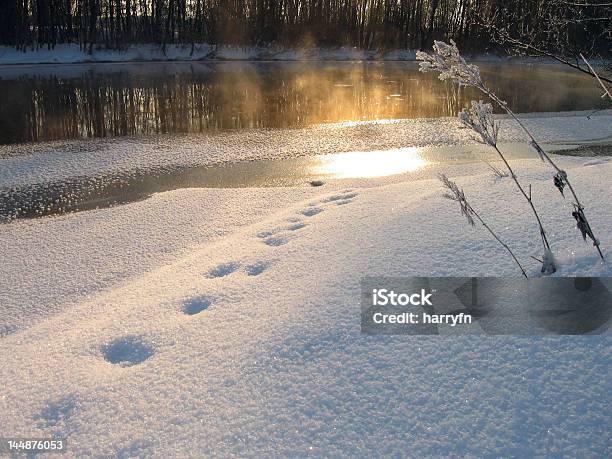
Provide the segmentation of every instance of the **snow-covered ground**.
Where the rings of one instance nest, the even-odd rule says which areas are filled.
[[[227,45],[193,44],[195,45],[167,45],[165,51],[159,44],[146,44],[130,45],[121,51],[94,47],[90,54],[88,48],[83,49],[77,44],[58,44],[51,50],[46,47],[36,49],[18,50],[12,47],[0,46],[0,65],[21,64],[35,64],[113,62],[175,61],[228,60],[326,61],[380,60],[385,61],[415,61],[417,51],[400,49],[386,50],[365,50],[348,47],[325,48],[313,47],[296,49],[273,47],[247,47]],[[471,57],[480,61],[508,61],[508,58],[490,54],[479,54]],[[521,58],[519,62],[545,62],[545,60],[538,58]]]
[[[541,256],[536,225],[510,180],[495,178],[483,163],[446,163],[427,173],[378,178],[331,180],[321,187],[186,189],[157,194],[147,200],[113,208],[12,223],[0,227],[2,318],[12,331],[0,340],[3,355],[0,376],[0,423],[4,436],[68,436],[70,457],[337,456],[608,457],[610,453],[610,341],[608,336],[537,338],[487,337],[367,337],[360,334],[359,279],[364,276],[518,276],[514,263],[482,227],[469,228],[453,202],[444,199],[434,172],[441,171],[456,179],[472,203],[515,250],[532,275],[538,275],[538,265],[529,255]],[[552,186],[550,169],[536,158],[512,162],[522,180],[531,184],[563,276],[612,276],[610,261],[601,262],[592,246],[582,241],[571,216],[571,203]],[[609,261],[612,238],[612,162],[607,158],[558,157],[581,198]],[[610,136],[610,119],[600,116],[530,118],[531,125],[548,142]],[[61,175],[61,161],[77,174],[75,157],[92,154],[80,163],[87,169],[96,152],[74,152],[28,175],[26,170],[44,160],[42,152],[12,151],[2,162],[3,179],[14,175],[16,183],[29,183],[49,170]],[[366,126],[406,145],[417,145],[419,139],[460,135],[453,143],[470,144],[465,132],[453,129],[451,121],[438,120],[419,130],[418,120]],[[131,150],[120,153],[86,172],[94,173],[147,156],[135,144]],[[329,126],[352,150],[356,126]],[[510,127],[502,129],[506,140],[517,140]],[[199,161],[198,152],[177,156]]]
[[[158,44],[149,44],[131,45],[122,50],[114,50],[94,48],[90,54],[87,49],[83,50],[78,44],[60,44],[50,50],[46,47],[24,51],[4,46],[0,46],[0,64],[35,64],[101,62],[158,61],[194,61],[214,59],[221,60],[285,60],[289,61],[304,60],[415,60],[416,54],[413,50],[370,51],[347,47],[291,49],[268,47],[245,47],[225,45],[212,46],[208,44],[182,45],[167,45],[165,51]]]

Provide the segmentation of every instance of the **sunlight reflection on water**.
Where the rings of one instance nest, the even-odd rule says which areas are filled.
[[[413,147],[409,147],[380,151],[358,152],[349,152],[332,155],[324,155],[317,157],[317,163],[313,169],[313,173],[339,178],[356,178],[379,177],[415,171],[427,165],[428,161],[421,156],[418,149]]]
[[[434,178],[439,170],[437,166],[478,162],[484,159],[493,163],[497,160],[485,145],[449,145],[422,147],[405,147],[393,149],[366,151],[352,151],[339,153],[253,161],[249,160],[209,165],[171,167],[161,170],[130,169],[114,173],[73,178],[67,177],[50,182],[0,188],[0,224],[23,218],[33,218],[107,207],[142,200],[156,193],[187,188],[228,188],[285,186],[306,186],[316,181],[323,185],[330,179],[373,179],[395,175],[404,180]],[[590,154],[594,151],[602,151],[601,155],[610,156],[610,145],[608,140],[600,143],[589,142],[587,150],[582,146],[542,144],[545,150],[574,155]],[[516,160],[528,158],[534,159],[534,152],[527,143],[499,143],[509,159]]]

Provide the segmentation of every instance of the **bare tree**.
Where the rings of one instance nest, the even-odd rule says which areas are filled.
[[[426,0],[96,0],[3,0],[0,10],[0,45],[53,47],[58,43],[79,43],[86,49],[98,45],[121,49],[130,43],[189,44],[199,42],[243,45],[266,44],[298,46],[306,42],[321,46],[349,45],[364,48],[428,48],[433,39],[455,39],[463,48],[481,51],[489,48],[492,32],[479,22],[480,17],[488,24],[499,29],[512,25],[508,31],[511,36],[525,42],[536,30],[538,39],[576,44],[591,57],[591,50],[610,53],[605,39],[607,9],[590,5],[595,1],[580,3],[580,7],[569,4],[553,7],[549,4],[562,0]],[[564,34],[552,27],[568,19],[579,21]],[[580,8],[586,12],[581,16],[570,13]],[[543,22],[553,25],[543,32]]]

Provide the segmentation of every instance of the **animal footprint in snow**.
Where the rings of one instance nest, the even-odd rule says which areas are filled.
[[[198,297],[192,298],[185,302],[183,306],[183,312],[188,315],[195,315],[203,311],[209,307],[212,303],[212,298],[205,296]]]
[[[345,204],[352,201],[357,195],[357,193],[351,192],[346,192],[348,193],[344,193],[333,195],[323,199],[322,202],[327,203],[335,202],[338,204],[342,203]]]
[[[263,241],[266,245],[275,247],[283,245],[289,242],[291,238],[287,236],[287,231],[296,231],[306,226],[306,224],[302,222],[298,219],[288,219],[287,221],[292,224],[281,227],[276,228],[269,230],[265,230],[260,232],[256,234],[258,238],[264,239]],[[286,232],[283,236],[282,232]]]
[[[266,245],[273,246],[280,246],[285,244],[289,242],[289,239],[285,237],[279,236],[273,236],[275,237],[270,237],[266,239],[263,241]]]
[[[288,227],[287,230],[291,231],[295,231],[303,228],[307,225],[306,224],[302,222],[296,222]]]
[[[124,367],[136,365],[146,360],[152,356],[154,352],[153,348],[137,336],[126,336],[121,338],[116,339],[110,343],[102,347],[102,352],[105,359],[110,363],[119,365]]]
[[[257,276],[261,274],[270,266],[270,262],[258,262],[251,265],[245,267],[245,270],[248,276]]]
[[[320,213],[323,212],[323,209],[314,206],[309,208],[301,210],[300,213],[305,216],[307,217],[311,217]]]
[[[284,230],[293,231],[300,229],[307,225],[298,220],[293,220],[295,222],[285,227],[277,228],[269,230],[260,231],[256,235],[258,238],[265,239],[275,235]]]
[[[209,271],[204,275],[208,278],[215,278],[224,277],[234,272],[239,268],[240,264],[236,262],[229,262],[218,265]]]
[[[335,201],[335,204],[338,205],[338,206],[347,204],[352,202],[354,200],[350,199],[345,199],[347,200],[339,200]]]
[[[39,427],[44,428],[57,427],[69,420],[75,408],[75,400],[71,395],[57,400],[48,401],[46,405],[36,418]]]
[[[260,238],[266,238],[271,236],[275,234],[278,230],[265,230],[257,233],[256,236]]]

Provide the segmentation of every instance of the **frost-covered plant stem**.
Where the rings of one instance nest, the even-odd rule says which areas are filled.
[[[491,228],[472,207],[467,200],[463,191],[459,188],[455,182],[451,181],[448,177],[441,173],[439,177],[443,184],[449,191],[444,196],[449,199],[458,202],[460,205],[462,214],[465,215],[470,225],[474,226],[474,216],[482,225],[511,256],[521,271],[522,275],[526,278],[528,277],[523,267],[515,255],[506,243],[501,240]]]
[[[424,72],[433,71],[440,72],[440,80],[450,79],[460,85],[473,86],[486,94],[509,115],[513,118],[529,138],[531,147],[535,149],[541,158],[549,163],[556,170],[555,184],[560,191],[567,185],[573,197],[575,210],[572,215],[576,219],[578,227],[586,241],[586,236],[592,239],[601,259],[605,259],[600,248],[600,242],[595,236],[584,212],[584,208],[580,202],[571,183],[568,178],[566,172],[559,168],[544,150],[524,124],[508,106],[506,102],[502,100],[491,90],[485,84],[482,80],[479,69],[476,65],[468,64],[460,54],[455,42],[451,40],[450,45],[440,41],[435,41],[433,56],[423,52],[417,52],[417,59],[421,61],[420,70]]]
[[[516,175],[508,162],[505,157],[499,149],[497,145],[492,146],[504,163],[509,172],[510,176],[530,206],[539,226],[542,242],[545,250],[551,250],[547,237],[540,218],[538,213],[533,203],[530,190],[528,194],[519,181]]]
[[[584,208],[580,202],[570,181],[565,171],[558,167],[548,154],[543,149],[531,133],[517,115],[508,107],[506,102],[500,99],[490,90],[483,84],[483,88],[479,88],[484,92],[495,102],[513,118],[529,138],[530,140],[530,146],[536,150],[540,157],[544,159],[556,170],[557,174],[562,174],[564,184],[567,185],[574,199],[574,205],[579,212],[584,216],[584,221],[588,231],[592,237],[593,241],[593,244],[598,252],[601,259],[605,259],[600,248],[600,242],[595,236],[589,223],[584,214]]]
[[[543,257],[542,266],[542,272],[546,274],[551,274],[555,272],[556,268],[554,262],[554,257],[545,254],[552,252],[540,218],[531,197],[531,190],[527,193],[521,184],[509,163],[497,145],[497,140],[499,128],[493,117],[492,106],[487,103],[472,101],[470,108],[462,110],[459,114],[460,121],[467,127],[471,129],[481,137],[477,140],[493,148],[506,166],[510,176],[521,193],[530,206],[539,226],[541,239],[544,249],[545,256]]]

